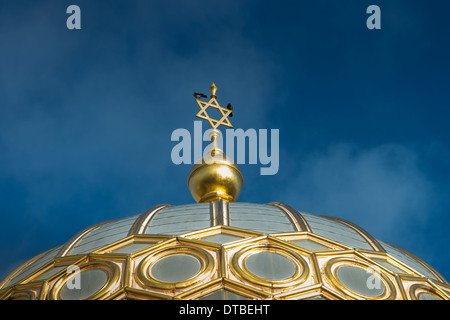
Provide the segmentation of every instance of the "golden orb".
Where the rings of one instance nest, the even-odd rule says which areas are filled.
[[[243,184],[243,178],[237,165],[223,153],[223,151],[217,148],[215,148],[208,151],[207,154],[195,163],[190,173],[188,180],[188,186],[193,197],[198,202],[207,202],[219,198],[231,202],[236,201],[240,194]]]

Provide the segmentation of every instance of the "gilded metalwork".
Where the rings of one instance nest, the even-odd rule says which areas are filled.
[[[345,296],[339,293],[333,291],[324,286],[320,283],[317,284],[292,290],[278,294],[274,295],[273,299],[280,300],[309,300],[313,299],[330,300],[345,300]]]
[[[171,207],[171,205],[165,204],[159,204],[147,210],[142,214],[139,217],[135,222],[129,232],[129,235],[139,234],[143,234],[149,225],[153,217],[160,211],[165,208],[170,207]]]
[[[229,202],[236,201],[240,194],[243,184],[243,177],[237,165],[225,155],[218,145],[218,140],[221,134],[217,128],[221,125],[232,127],[228,117],[231,113],[230,109],[220,107],[216,99],[217,86],[213,83],[210,89],[211,94],[211,98],[208,103],[198,99],[195,99],[201,110],[196,116],[200,118],[205,119],[210,123],[212,130],[209,135],[211,142],[211,149],[206,152],[205,156],[198,160],[194,165],[190,173],[188,180],[188,186],[195,201],[200,202],[209,202],[219,198]],[[220,120],[212,119],[207,112],[208,107],[214,108],[220,111],[222,117]],[[203,96],[194,92],[194,96]]]
[[[36,296],[35,292],[31,291],[27,291],[23,290],[25,291],[20,291],[15,293],[10,296],[9,300],[35,300],[36,298]]]
[[[164,289],[169,289],[182,288],[193,285],[193,284],[201,281],[211,275],[215,267],[214,260],[212,256],[206,251],[196,247],[184,245],[185,246],[168,247],[153,253],[148,256],[143,260],[142,260],[137,269],[137,278],[144,286],[161,288]],[[184,254],[189,255],[197,259],[200,263],[200,269],[197,274],[185,280],[177,282],[165,282],[155,278],[151,273],[150,270],[153,265],[161,259],[172,255],[176,255],[179,254]]]
[[[215,280],[200,286],[176,296],[176,298],[183,299],[200,299],[204,297],[221,289],[227,290],[231,292],[241,296],[247,299],[267,299],[271,296],[263,291],[243,285],[242,283],[225,278],[219,278]]]
[[[73,273],[67,273],[60,278],[54,285],[50,293],[49,299],[54,300],[62,300],[61,293],[62,288],[74,277],[79,275],[81,273],[90,270],[101,270],[105,272],[107,276],[107,279],[104,285],[100,288],[92,295],[87,298],[93,300],[100,299],[109,294],[111,289],[117,285],[120,278],[120,271],[119,267],[115,264],[107,261],[101,261],[103,262],[96,261],[81,266],[79,270]]]
[[[326,263],[324,271],[327,277],[335,287],[337,289],[347,295],[355,299],[370,300],[386,299],[389,300],[395,299],[397,293],[393,283],[385,273],[371,265],[360,260],[351,259],[349,258],[338,257],[331,259]],[[344,266],[349,266],[363,269],[373,277],[376,277],[378,284],[382,285],[384,289],[383,293],[375,297],[364,295],[344,285],[337,275],[337,271]]]
[[[94,251],[94,253],[101,254],[115,254],[119,256],[124,256],[120,253],[115,252],[124,248],[129,245],[136,244],[144,244],[148,247],[137,250],[133,253],[127,253],[132,256],[138,254],[136,253],[141,251],[146,250],[156,244],[161,242],[172,238],[172,237],[160,235],[150,235],[152,236],[145,235],[141,235],[137,235],[129,236],[104,247],[98,250]]]
[[[389,273],[397,275],[407,275],[411,276],[412,275],[420,277],[421,275],[416,271],[412,268],[386,253],[380,252],[375,252],[364,250],[360,250],[359,253],[370,259],[375,263],[377,267]],[[382,260],[389,265],[383,264],[381,262]]]
[[[196,231],[181,235],[186,238],[190,238],[208,241],[208,237],[209,237],[221,234],[233,236],[241,239],[253,237],[264,236],[263,233],[251,231],[223,225],[220,225],[209,228]]]
[[[398,278],[402,285],[404,289],[404,299],[413,300],[420,300],[424,298],[420,295],[430,295],[434,297],[439,300],[450,300],[450,285],[443,284],[428,278],[416,276],[400,275],[399,274]]]
[[[279,288],[290,287],[299,285],[305,281],[309,274],[309,267],[305,260],[298,254],[295,251],[287,250],[284,247],[272,244],[267,245],[262,245],[246,247],[242,249],[233,255],[231,267],[232,266],[234,271],[241,277],[247,281],[252,282],[260,286],[275,288]],[[246,261],[250,256],[263,252],[270,252],[279,254],[285,257],[295,265],[295,271],[292,276],[279,280],[265,279],[254,274],[246,268]]]
[[[385,250],[378,241],[363,229],[356,225],[350,222],[340,218],[335,217],[323,216],[324,217],[328,219],[331,219],[340,223],[344,224],[354,230],[359,234],[377,251],[386,252]]]
[[[291,207],[281,202],[273,202],[268,204],[279,208],[285,212],[290,219],[293,224],[298,231],[306,231],[311,232],[311,228],[309,226],[307,222],[299,212]]]
[[[19,275],[27,268],[49,252],[55,249],[55,248],[48,250],[32,258],[21,265],[14,270],[8,275],[0,282],[0,288],[4,288],[8,286],[10,283],[12,281]]]
[[[67,255],[72,250],[75,245],[81,241],[81,239],[93,231],[105,225],[113,222],[117,220],[110,220],[108,221],[102,222],[94,225],[90,227],[86,228],[78,233],[69,240],[61,249],[57,255],[58,256],[62,257]]]
[[[220,198],[210,202],[211,222],[211,226],[222,225],[229,225],[229,209],[228,202],[224,201]]]
[[[390,245],[394,247],[398,250],[402,252],[404,255],[408,256],[419,263],[427,270],[433,275],[440,281],[444,283],[448,284],[448,283],[437,271],[424,261],[413,254],[405,250],[394,245],[390,244]]]
[[[210,164],[195,165],[192,170],[188,180],[188,185],[194,199],[198,202],[208,202],[220,198],[226,201],[236,201],[240,194],[243,183],[243,179],[239,170],[229,162],[219,159]]]
[[[217,88],[214,83],[210,88],[211,96],[210,101],[206,102],[199,99],[195,99],[201,110],[197,113],[196,117],[207,120],[213,129],[217,129],[221,124],[228,127],[232,127],[232,125],[227,117],[231,114],[232,110],[225,108],[221,107],[217,101],[216,97]],[[219,120],[211,118],[208,114],[206,110],[210,107],[219,110],[222,116]]]
[[[410,296],[412,300],[422,300],[421,296],[425,295],[429,295],[433,297],[434,299],[432,300],[447,300],[445,296],[442,291],[440,291],[434,288],[429,285],[419,284],[414,284],[410,286],[409,291]]]
[[[286,241],[292,246],[298,246],[302,248],[302,250],[309,252],[321,252],[325,250],[328,251],[333,250],[331,251],[338,250],[348,250],[352,248],[341,244],[334,241],[315,234],[308,232],[287,232],[285,233],[281,233],[273,234],[271,235],[277,238]],[[296,243],[296,241],[301,241],[303,240],[307,240],[317,244],[326,248],[322,249],[316,249],[312,250],[305,247],[300,244]]]
[[[212,297],[231,297],[241,299],[362,299],[370,300],[389,299],[439,299],[450,300],[450,286],[439,278],[430,278],[406,263],[401,261],[387,252],[378,251],[376,247],[369,249],[354,248],[310,231],[292,231],[269,234],[257,231],[257,228],[242,229],[233,226],[233,210],[237,204],[228,207],[224,200],[220,199],[208,208],[211,214],[197,215],[203,219],[208,216],[212,226],[176,235],[145,234],[150,221],[169,208],[165,205],[156,206],[137,216],[134,221],[128,219],[126,225],[130,230],[121,231],[124,237],[113,241],[104,241],[105,245],[90,252],[75,255],[68,248],[76,247],[75,243],[86,242],[91,232],[95,232],[101,225],[88,228],[74,237],[65,245],[55,248],[35,257],[18,268],[2,281],[0,288],[0,299],[61,299],[61,290],[73,274],[67,273],[69,266],[78,266],[81,272],[100,269],[108,273],[107,282],[87,299],[208,299]],[[199,271],[182,281],[168,282],[152,277],[152,267],[169,256],[186,255],[199,262]],[[377,295],[367,295],[356,292],[336,275],[347,266],[376,273],[385,291]],[[283,273],[280,277],[264,276],[250,268],[248,262],[262,253],[279,256],[288,261],[288,268],[292,273]],[[279,211],[290,219],[301,219],[293,213],[293,208]],[[307,225],[309,216],[305,214],[303,223]],[[251,210],[251,206],[247,204],[244,208]],[[114,233],[106,235],[113,237]],[[226,213],[219,211],[225,209]]]
[[[221,132],[212,132],[211,136],[213,142],[212,149],[207,152],[204,157],[195,163],[190,173],[188,180],[188,186],[194,199],[198,202],[208,202],[220,198],[229,202],[236,201],[240,194],[243,184],[243,178],[238,166],[219,149],[214,142],[220,133]]]

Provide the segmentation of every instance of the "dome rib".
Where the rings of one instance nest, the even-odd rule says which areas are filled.
[[[144,234],[145,231],[149,225],[154,216],[162,210],[169,207],[173,206],[169,204],[159,204],[150,208],[141,214],[140,214],[138,218],[130,229],[128,236],[139,234]]]
[[[306,212],[301,212],[304,218],[308,221],[309,225],[312,230],[311,232],[313,233],[340,243],[352,248],[357,249],[373,250],[372,245],[360,233],[346,225],[325,217],[308,213]]]
[[[134,215],[126,218],[115,220],[107,224],[103,225],[96,229],[91,231],[82,238],[74,245],[70,251],[70,255],[85,254],[96,250],[118,240],[123,238],[127,236],[131,227],[135,221],[138,217],[138,215]]]
[[[157,211],[148,221],[147,228],[143,229],[143,234],[153,234],[176,235],[209,227],[211,226],[211,216],[209,203],[199,203],[197,204],[189,204],[167,207],[162,210]]]
[[[0,289],[6,287],[12,283],[13,284],[19,282],[23,279],[37,270],[55,257],[61,246],[58,246],[43,252],[43,253],[37,255],[16,268],[0,283]]]
[[[93,225],[86,228],[82,230],[76,234],[63,245],[61,249],[56,256],[57,257],[63,257],[69,254],[73,247],[86,236],[93,231],[99,228],[104,225],[106,225],[113,222],[118,220],[107,220],[109,221],[104,221]]]
[[[424,274],[424,276],[429,277],[448,285],[449,283],[434,269],[424,261],[420,258],[416,256],[408,251],[384,241],[382,241],[386,248],[388,254],[420,272]],[[419,269],[417,265],[425,269]]]
[[[370,244],[375,251],[383,252],[387,252],[386,251],[378,241],[376,238],[375,238],[362,228],[344,219],[335,217],[321,215],[321,217],[335,221],[345,225],[357,232],[360,235]]]
[[[244,229],[248,229],[268,234],[290,231],[289,232],[297,231],[295,224],[286,212],[278,207],[269,205],[239,202],[234,202],[229,204],[230,226]]]
[[[310,227],[309,227],[308,223],[303,216],[299,212],[288,205],[282,202],[272,202],[267,204],[268,205],[274,206],[280,209],[286,214],[298,231],[301,231],[312,232]]]

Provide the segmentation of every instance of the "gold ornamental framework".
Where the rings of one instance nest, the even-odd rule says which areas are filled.
[[[17,270],[1,283],[0,295],[1,299],[61,299],[61,289],[73,275],[67,273],[68,266],[78,266],[81,272],[92,270],[102,270],[108,272],[108,281],[87,299],[201,299],[222,290],[245,299],[310,299],[314,298],[352,300],[418,299],[422,296],[432,296],[437,299],[450,300],[450,285],[442,278],[431,279],[384,251],[355,249],[308,231],[300,231],[272,234],[266,234],[234,227],[218,225],[175,236],[133,234],[87,254],[71,256],[70,252],[64,256],[60,254],[12,286],[7,282],[22,270]],[[160,281],[149,276],[149,269],[164,257],[181,253],[191,255],[201,263],[201,270],[193,276],[183,281],[175,283]],[[283,255],[297,266],[294,276],[279,280],[264,279],[252,273],[245,265],[246,258],[261,252],[272,252]],[[346,287],[336,274],[336,269],[343,265],[374,270],[386,289],[383,294],[375,297],[365,296]],[[134,244],[143,244],[142,249],[129,253],[116,253],[122,249]],[[230,237],[230,241],[220,244],[208,239],[223,235]],[[302,246],[302,240],[321,248],[312,250]],[[21,269],[27,269],[26,264]]]
[[[1,299],[61,299],[61,289],[73,275],[66,272],[70,266],[77,266],[81,272],[92,270],[102,270],[108,273],[107,282],[86,299],[202,299],[218,292],[244,299],[361,299],[368,300],[437,298],[436,299],[450,300],[450,285],[430,267],[421,262],[423,269],[433,271],[433,278],[399,260],[391,254],[374,245],[371,250],[356,249],[306,230],[301,230],[270,234],[217,223],[212,213],[209,227],[173,236],[139,233],[143,230],[151,230],[152,220],[173,206],[158,207],[152,210],[158,212],[148,221],[149,211],[137,216],[125,237],[86,254],[72,254],[78,244],[95,231],[120,221],[99,224],[81,237],[75,237],[67,244],[58,249],[55,256],[20,280],[11,282],[17,276],[28,269],[52,250],[38,256],[16,270],[1,283],[0,294]],[[178,254],[187,254],[199,261],[201,268],[196,274],[180,282],[166,282],[151,277],[149,270],[163,258]],[[289,259],[295,266],[295,273],[291,276],[280,280],[266,279],[247,268],[245,260],[262,252],[273,252]],[[384,293],[377,296],[369,296],[356,292],[339,279],[335,271],[342,265],[375,271],[385,289]],[[275,208],[280,215],[285,214],[278,206],[269,205],[255,205],[256,208],[266,207]],[[306,219],[296,218],[306,224],[306,229],[311,229]],[[302,224],[291,223],[292,230]],[[229,223],[233,222],[233,213],[231,209]],[[222,244],[215,239],[227,239]],[[292,217],[303,215],[297,211]],[[123,251],[136,246],[136,250]]]
[[[205,156],[196,161],[189,175],[188,182],[188,187],[194,199],[198,202],[209,202],[219,198],[229,202],[236,201],[240,194],[244,181],[239,168],[232,159],[228,158],[218,146],[218,140],[222,133],[217,128],[221,125],[233,127],[228,118],[231,114],[232,110],[220,106],[216,100],[217,86],[213,83],[210,88],[211,95],[210,100],[206,102],[196,98],[196,101],[201,110],[196,116],[208,121],[212,128],[209,134],[211,141],[211,149],[206,152]],[[213,108],[219,110],[222,116],[219,120],[212,118],[207,112],[207,108]],[[200,97],[205,95],[198,94]]]

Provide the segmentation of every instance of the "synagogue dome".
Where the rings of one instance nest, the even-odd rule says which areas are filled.
[[[53,299],[59,300],[88,299],[346,299],[450,299],[449,284],[428,264],[402,249],[372,237],[368,232],[348,221],[334,217],[317,215],[296,210],[280,202],[261,204],[225,201],[219,198],[210,202],[173,206],[164,204],[155,206],[140,214],[96,224],[81,231],[64,244],[43,253],[22,264],[1,282],[0,295],[1,299]],[[77,289],[74,279],[78,274],[80,282]]]
[[[394,300],[450,300],[450,285],[439,273],[419,258],[393,245],[375,238],[368,232],[353,223],[336,217],[317,215],[297,210],[281,202],[262,204],[237,202],[244,181],[239,168],[218,148],[219,125],[232,126],[227,118],[231,113],[233,107],[221,108],[216,99],[217,87],[213,84],[210,89],[212,95],[208,102],[199,100],[206,95],[193,93],[201,110],[197,116],[209,121],[213,129],[210,134],[211,148],[194,166],[189,176],[188,187],[197,203],[174,206],[165,204],[156,205],[142,213],[121,219],[102,222],[86,228],[61,245],[34,257],[17,268],[0,283],[0,299],[64,300],[101,299],[115,300],[134,299],[213,299],[218,300],[261,299]],[[219,121],[211,118],[205,110],[210,107],[219,109],[223,118]]]

